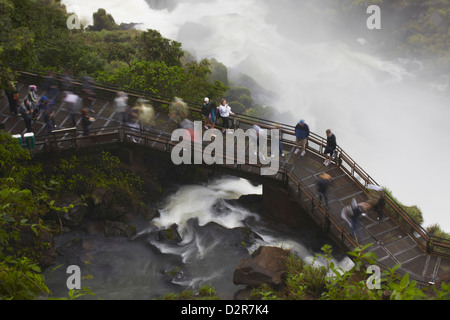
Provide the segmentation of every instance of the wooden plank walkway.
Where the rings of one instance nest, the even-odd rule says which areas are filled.
[[[341,210],[355,198],[359,202],[367,201],[367,195],[363,188],[358,184],[339,166],[334,163],[327,167],[323,165],[324,158],[312,149],[303,157],[293,154],[294,148],[293,144],[286,142],[283,147],[286,157],[280,158],[282,168],[290,174],[280,173],[273,178],[284,183],[289,189],[292,198],[299,202],[318,224],[325,228],[336,241],[341,241],[350,251],[354,247],[355,241],[350,234],[350,227],[341,217]],[[373,244],[368,250],[376,253],[381,268],[392,267],[400,262],[401,266],[399,273],[409,273],[412,278],[424,284],[437,282],[450,270],[450,259],[440,257],[428,254],[418,245],[417,236],[413,237],[387,214],[382,221],[377,221],[375,212],[370,212],[360,220],[362,225],[360,244]],[[146,128],[149,132],[153,132],[154,138],[148,140],[139,134],[129,135],[127,139],[136,138],[136,143],[164,151],[168,151],[165,141],[177,127],[166,112],[158,111],[155,118],[155,124],[150,128]],[[93,107],[95,120],[91,128],[99,128],[94,134],[100,136],[108,128],[121,126],[117,116],[114,111],[113,102],[109,100],[97,99]],[[0,125],[13,134],[24,134],[26,130],[22,117],[11,116],[6,96],[0,100]],[[329,198],[328,217],[317,207],[317,185],[318,177],[323,173],[327,173],[333,178]],[[69,115],[63,102],[56,104],[55,120],[58,128],[71,128]],[[242,176],[245,169],[248,174],[257,176],[261,173],[252,166],[239,165],[227,166],[228,170],[235,171],[235,175]],[[37,137],[45,134],[45,126],[39,118],[33,125],[33,131]],[[21,100],[27,95],[28,85],[22,83],[18,86]],[[76,125],[80,126],[79,118]],[[46,94],[41,91],[40,95]]]

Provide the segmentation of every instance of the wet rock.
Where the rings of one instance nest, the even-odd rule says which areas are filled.
[[[95,206],[96,205],[102,204],[104,208],[108,208],[111,204],[113,197],[113,193],[111,190],[107,190],[104,188],[99,188],[92,193],[91,199],[93,200]]]
[[[105,207],[106,206],[101,203],[94,207],[90,214],[89,215],[90,219],[95,220],[101,220],[108,221],[106,220],[112,221],[119,220],[123,215],[127,213],[127,210],[123,207],[115,203],[111,204],[109,207]]]
[[[160,212],[155,208],[151,207],[147,207],[142,213],[143,218],[147,221],[151,221],[156,218],[160,217]]]
[[[121,222],[105,221],[104,233],[106,237],[125,237],[130,238],[137,234],[136,228],[125,223]]]
[[[67,265],[81,265],[82,261],[81,257],[82,253],[82,243],[81,239],[77,238],[74,238],[69,242],[62,245],[56,248],[56,253],[59,255],[64,257]]]
[[[77,204],[61,217],[61,220],[64,226],[66,226],[70,228],[76,227],[80,225],[85,217],[88,213],[87,207],[85,205],[81,204]]]
[[[165,241],[179,243],[182,241],[182,238],[178,231],[178,226],[177,224],[173,224],[170,228],[162,230],[161,230],[157,233],[156,237],[158,241]]]
[[[283,249],[274,247],[261,247],[254,252],[251,258],[243,258],[240,262],[234,273],[233,280],[234,284],[239,285],[246,285],[250,287],[256,287],[265,284],[276,287],[283,285],[283,280],[286,274],[286,260],[289,254],[289,252]]]
[[[73,228],[79,226],[89,211],[88,205],[78,196],[75,194],[69,193],[59,198],[54,204],[55,207],[63,208],[67,208],[73,206],[66,212],[62,210],[50,209],[44,216],[44,220],[53,221],[58,224],[62,223],[63,227]]]
[[[243,195],[237,200],[228,200],[226,201],[232,205],[237,206],[238,206],[242,207],[252,212],[260,212],[262,207],[263,199],[262,195]]]

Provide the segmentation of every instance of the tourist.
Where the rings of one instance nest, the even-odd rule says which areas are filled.
[[[369,200],[366,202],[369,207],[369,208],[373,208],[377,213],[378,217],[377,220],[381,221],[383,217],[383,210],[385,203],[384,194],[384,190],[382,187],[375,185],[371,184],[367,184],[366,188],[373,191],[374,192],[371,192],[369,196]]]
[[[170,103],[169,108],[169,113],[172,120],[177,124],[178,128],[181,128],[181,122],[185,119],[189,117],[189,115],[190,111],[188,106],[181,98],[175,97],[173,101]]]
[[[82,88],[83,104],[83,108],[88,108],[90,112],[96,113],[93,107],[95,102],[95,94],[94,85],[95,85],[94,81],[91,77],[87,76],[83,78]]]
[[[350,225],[351,230],[351,234],[355,236],[356,240],[359,241],[361,240],[361,231],[362,225],[360,222],[360,217],[365,214],[363,212],[364,205],[360,204],[357,203],[355,199],[352,199],[352,200],[351,204],[345,207],[344,208],[341,213],[341,217]]]
[[[279,131],[279,153],[280,157],[284,157],[283,146],[282,140],[283,138],[283,132],[281,128],[281,124],[277,123],[274,127],[275,129]],[[272,153],[272,147],[271,149],[271,157],[272,157],[276,156]]]
[[[222,99],[219,108],[219,114],[223,121],[223,128],[222,133],[225,133],[225,130],[227,130],[227,133],[233,133],[229,130],[231,126],[229,116],[236,114],[231,111],[231,108],[227,103],[226,99]]]
[[[31,109],[32,109],[32,120],[37,120],[37,119],[39,112],[38,101],[39,103],[39,98],[37,94],[37,86],[35,85],[30,85],[26,99],[29,101]]]
[[[114,101],[115,109],[116,114],[119,116],[119,119],[123,125],[127,122],[128,98],[128,95],[124,92],[118,92],[116,97]]]
[[[318,189],[319,201],[322,202],[322,198],[325,202],[325,206],[328,208],[329,201],[328,200],[328,191],[332,181],[332,177],[328,174],[326,173],[322,173],[318,178]]]
[[[54,104],[54,102],[50,100],[45,96],[43,96],[40,100],[39,107],[41,114],[45,124],[46,132],[47,135],[51,134],[55,126],[54,115],[55,113],[53,108]]]
[[[256,150],[254,153],[254,155],[258,155],[258,151],[261,160],[265,161],[265,156],[267,152],[267,138],[266,132],[257,125],[256,124],[252,126],[255,131],[256,137],[255,135],[256,143]],[[265,138],[266,142],[266,143],[260,144],[260,139],[261,137]]]
[[[133,134],[138,134],[136,133],[141,132],[140,121],[140,111],[138,108],[134,107],[128,107],[127,112],[127,126],[133,128],[132,133]],[[137,142],[136,138],[132,134],[131,139],[131,141],[135,143],[137,143]]]
[[[71,125],[76,128],[76,117],[79,113],[80,108],[81,100],[79,96],[75,94],[70,92],[66,92],[66,95],[64,101],[66,105],[67,103],[67,108],[71,121]]]
[[[296,125],[295,129],[296,139],[296,146],[295,155],[297,155],[300,151],[300,144],[301,146],[301,151],[302,151],[301,155],[302,157],[305,155],[306,151],[306,147],[308,138],[310,134],[309,126],[306,124],[305,120],[300,120],[300,122]]]
[[[209,119],[210,119],[211,109],[211,104],[209,98],[206,97],[204,100],[204,104],[202,106],[202,113],[205,119],[205,123],[204,128],[207,130],[211,127]]]
[[[83,136],[88,136],[89,134],[89,130],[91,126],[94,121],[94,117],[93,119],[89,114],[89,110],[86,108],[82,108],[81,111],[81,121],[83,133]]]
[[[45,82],[43,87],[47,94],[46,93],[46,97],[50,100],[54,101],[58,94],[58,90],[56,78],[56,73],[52,71],[51,71],[46,78]]]
[[[63,91],[68,92],[74,92],[75,81],[70,73],[71,72],[65,72],[62,77],[63,83],[62,82],[63,87]]]
[[[134,107],[134,109],[138,111],[139,117],[139,122],[140,132],[143,134],[147,126],[152,126],[154,123],[155,115],[155,111],[149,100],[146,100],[142,98],[138,98]]]
[[[6,96],[8,100],[9,105],[11,114],[15,115],[15,116],[19,115],[18,109],[19,107],[20,100],[18,91],[16,87],[13,82],[8,82],[8,86],[4,90]]]
[[[215,138],[214,131],[217,119],[216,115],[217,109],[217,104],[214,100],[210,105],[209,123],[211,127],[212,136],[214,136]]]
[[[325,166],[329,166],[332,160],[337,147],[336,136],[332,133],[330,129],[326,130],[327,139],[327,143],[324,154],[326,158],[324,164]]]
[[[33,112],[32,105],[28,99],[26,98],[25,98],[20,109],[20,112],[24,120],[27,132],[30,133],[32,132],[32,124]]]

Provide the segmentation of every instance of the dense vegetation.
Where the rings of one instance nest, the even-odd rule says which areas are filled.
[[[367,265],[376,265],[376,255],[371,252],[364,252],[369,245],[363,248],[358,248],[349,253],[354,263],[353,267],[349,270],[344,270],[332,262],[331,247],[326,245],[322,248],[323,254],[319,254],[315,257],[314,262],[309,264],[292,254],[287,258],[287,274],[283,288],[272,288],[267,285],[263,285],[253,290],[253,295],[264,300],[390,300],[450,300],[450,285],[443,282],[437,286],[420,288],[417,282],[409,279],[409,274],[399,275],[396,271],[399,267],[399,264],[382,272],[378,288],[374,285],[374,289],[370,289],[367,284],[369,277],[367,270]],[[314,263],[320,259],[321,265]]]
[[[42,269],[53,265],[55,252],[52,243],[52,237],[69,224],[71,210],[78,206],[87,206],[87,199],[94,196],[94,192],[100,189],[115,190],[114,201],[139,209],[146,194],[142,189],[142,180],[127,170],[118,158],[108,153],[103,153],[97,156],[83,157],[73,157],[67,160],[63,159],[52,161],[44,166],[39,163],[31,163],[29,150],[24,148],[10,134],[0,131],[0,299],[33,299],[51,296],[43,278]],[[87,289],[80,292],[69,292],[69,299],[80,295],[89,294]],[[75,202],[66,201],[75,198]]]

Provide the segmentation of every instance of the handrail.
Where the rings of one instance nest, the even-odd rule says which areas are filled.
[[[386,195],[386,205],[383,211],[387,214],[406,232],[413,238],[424,251],[448,258],[450,257],[450,240],[429,235],[425,229],[413,219],[408,214],[400,204],[394,199],[390,195]],[[348,176],[367,194],[369,194],[365,187],[369,184],[379,185],[366,171],[339,146],[336,147],[337,154],[336,163],[341,169]],[[99,92],[106,92],[109,94],[114,94],[119,90],[126,92],[131,96],[135,98],[144,98],[153,102],[155,109],[167,113],[168,109],[164,107],[171,103],[163,98],[172,99],[162,95],[157,95],[141,90],[126,88],[110,84],[97,83],[94,88]],[[239,124],[245,124],[251,126],[256,124],[263,128],[269,129],[274,128],[279,125],[283,136],[283,143],[291,146],[295,146],[295,130],[294,126],[242,114],[237,114],[235,118],[239,120]],[[326,146],[326,139],[315,133],[311,132],[308,142],[308,150],[320,156],[323,156],[323,150]],[[45,78],[46,73],[38,70],[16,70],[21,77],[28,76],[34,77],[40,79]],[[191,117],[201,119],[201,104],[185,101],[189,107]],[[80,86],[82,80],[79,78],[75,78],[75,83]],[[57,80],[62,80],[59,74]]]

